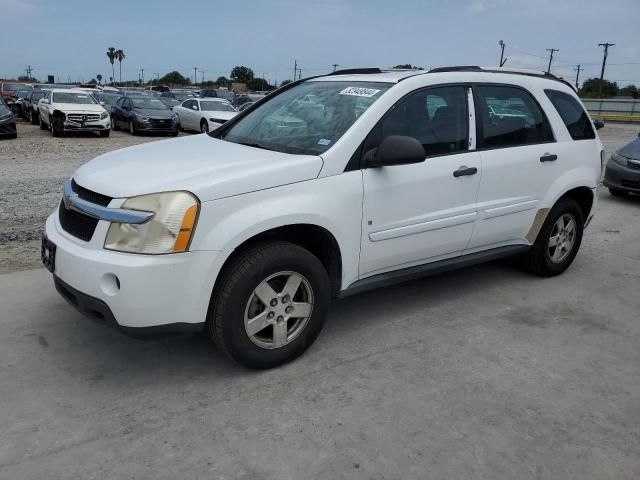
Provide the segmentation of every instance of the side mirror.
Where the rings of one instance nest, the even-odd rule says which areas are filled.
[[[380,167],[420,163],[426,160],[426,155],[423,145],[416,139],[412,137],[397,135],[392,135],[385,138],[377,149],[372,150],[365,155],[365,162],[367,167]]]
[[[195,105],[194,106],[193,104],[192,109],[196,111],[198,110],[198,107]]]

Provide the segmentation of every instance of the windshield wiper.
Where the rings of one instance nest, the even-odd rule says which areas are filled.
[[[234,142],[239,144],[251,147],[273,151],[273,149],[266,146],[262,144],[257,143],[241,142]]]

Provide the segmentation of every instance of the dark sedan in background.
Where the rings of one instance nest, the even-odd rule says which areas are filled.
[[[15,117],[12,111],[11,111],[2,97],[0,97],[0,138],[16,138],[17,136],[16,122]]]
[[[177,117],[160,99],[148,96],[128,96],[119,98],[113,108],[111,115],[111,125],[113,130],[126,129],[133,135],[140,133],[162,133],[174,136],[178,136],[178,128]]]
[[[604,184],[609,190],[612,195],[619,196],[624,196],[630,193],[635,193],[640,194],[640,132],[637,138],[616,152],[612,154],[610,161],[607,164],[604,180]]]

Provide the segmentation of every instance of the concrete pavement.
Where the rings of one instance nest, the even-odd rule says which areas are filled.
[[[350,478],[385,479],[636,479],[640,477],[640,199],[615,199],[603,191],[599,214],[587,231],[581,251],[568,273],[546,280],[528,275],[510,261],[491,263],[356,296],[335,304],[320,339],[301,359],[276,371],[249,372],[224,359],[203,336],[147,341],[131,339],[82,317],[58,297],[44,269],[0,275],[0,479],[327,479]]]

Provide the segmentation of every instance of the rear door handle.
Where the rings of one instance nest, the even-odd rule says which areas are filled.
[[[453,176],[456,177],[467,176],[476,174],[478,170],[477,169],[476,167],[472,167],[462,166],[453,172]]]
[[[546,162],[553,161],[557,160],[558,156],[554,154],[545,153],[544,155],[540,157],[540,162]]]

